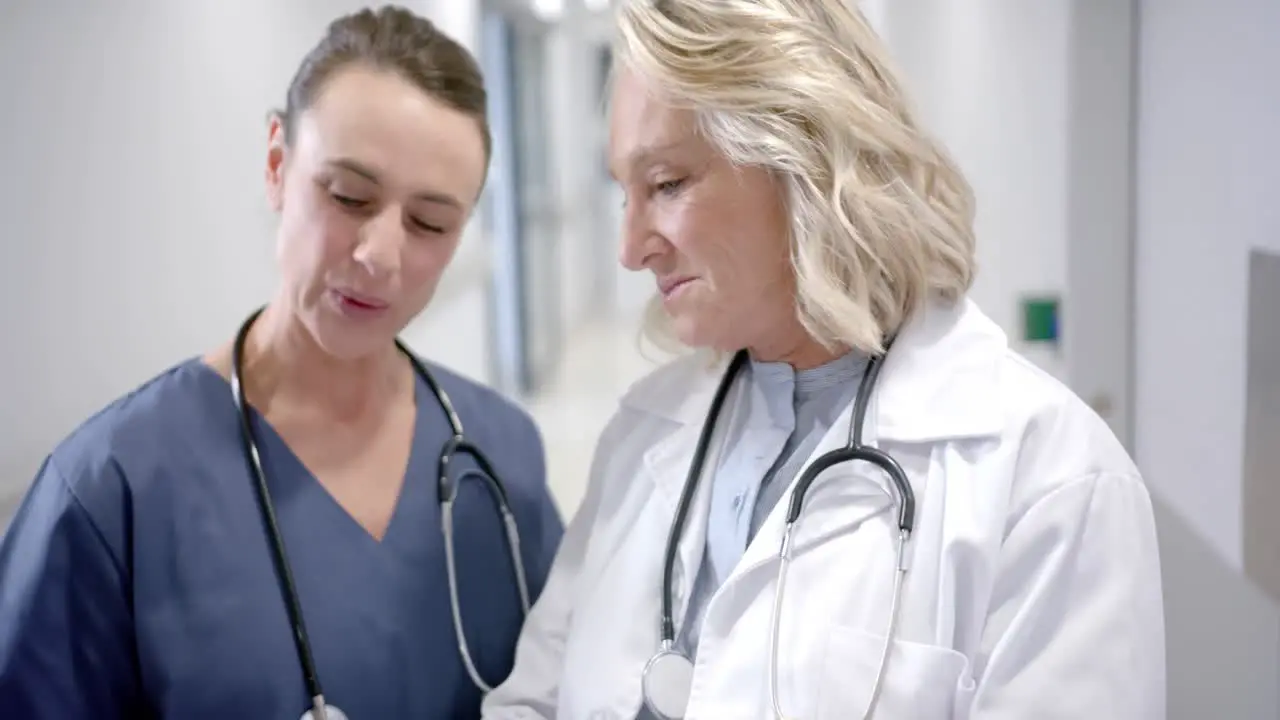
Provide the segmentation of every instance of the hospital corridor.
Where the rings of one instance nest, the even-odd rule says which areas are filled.
[[[0,547],[0,720],[260,718],[550,720],[783,718],[910,720],[1280,720],[1280,202],[1280,0],[405,0],[391,5],[350,0],[0,0]]]

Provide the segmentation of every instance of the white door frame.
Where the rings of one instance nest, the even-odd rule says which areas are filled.
[[[1136,229],[1136,87],[1139,17],[1138,0],[1080,0],[1072,4],[1068,69],[1067,280],[1064,297],[1062,342],[1069,385],[1104,418],[1127,449],[1133,454],[1135,295],[1134,253]]]

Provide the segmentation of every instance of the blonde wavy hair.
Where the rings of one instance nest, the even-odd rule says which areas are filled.
[[[811,336],[829,348],[846,347],[872,354],[879,353],[917,307],[930,296],[956,302],[970,289],[975,271],[974,200],[970,186],[946,151],[918,126],[884,46],[852,0],[623,0],[619,7],[614,67],[625,67],[653,81],[673,104],[695,111],[699,131],[733,164],[764,167],[781,179],[791,220],[790,238],[799,320]],[[650,303],[643,335],[660,348],[678,348],[661,303]]]

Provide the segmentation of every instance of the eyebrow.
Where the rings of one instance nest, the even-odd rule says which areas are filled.
[[[676,150],[687,144],[687,140],[683,139],[664,143],[660,143],[647,146],[643,146],[633,151],[628,157],[628,164],[633,167],[641,165],[650,164],[656,160],[658,156],[671,151]]]
[[[633,169],[653,164],[658,158],[658,156],[671,151],[680,149],[688,143],[688,138],[661,143],[657,143],[636,148],[625,157],[622,167]],[[610,174],[615,175],[615,168],[610,166]]]
[[[369,167],[355,160],[348,158],[338,158],[328,161],[328,165],[348,171],[360,176],[376,185],[381,184],[377,174]],[[433,203],[447,205],[459,209],[463,209],[463,204],[456,198],[446,193],[432,192],[422,192],[414,195],[415,199]]]

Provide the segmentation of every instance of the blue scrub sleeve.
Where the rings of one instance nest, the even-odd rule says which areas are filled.
[[[124,566],[51,458],[47,459],[0,544],[0,717],[28,720],[112,720],[142,716],[127,575]]]

